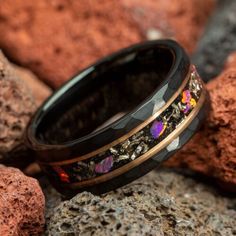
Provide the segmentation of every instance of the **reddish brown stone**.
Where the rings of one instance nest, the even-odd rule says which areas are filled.
[[[0,46],[13,58],[18,62],[28,67],[51,85],[58,86],[79,70],[85,67],[90,63],[102,55],[109,53],[117,49],[138,41],[142,38],[135,24],[119,3],[119,1],[102,0],[96,3],[91,1],[84,0],[78,1],[52,1],[44,0],[38,1],[24,0],[11,0],[1,3],[0,14],[0,30],[2,33],[0,39]]]
[[[28,152],[25,146],[23,137],[26,125],[34,112],[36,108],[35,102],[30,90],[28,88],[23,81],[21,81],[12,68],[0,51],[0,108],[1,112],[0,121],[0,163],[2,163],[17,166],[23,166],[32,161],[32,157]]]
[[[0,235],[5,236],[13,236],[18,235],[22,236],[35,235],[39,235],[42,233],[44,225],[44,215],[45,201],[44,196],[40,187],[37,180],[25,176],[22,172],[17,169],[0,165],[0,229]]]
[[[0,15],[0,28],[1,34],[0,41],[0,45],[10,57],[20,64],[29,68],[33,71],[42,79],[51,85],[57,87],[67,80],[75,73],[88,65],[100,57],[118,49],[147,38],[174,37],[186,47],[189,52],[193,49],[209,15],[213,8],[214,0],[194,0],[190,1],[186,0],[148,0],[144,1],[138,0],[127,0],[120,1],[100,0],[100,2],[83,0],[78,1],[44,0],[39,1],[23,0],[9,0],[1,2]]]
[[[25,82],[30,89],[35,100],[37,108],[38,107],[39,107],[52,92],[52,90],[45,84],[41,81],[30,71],[22,67],[21,67],[14,65],[14,69],[16,73],[19,77],[21,79]]]
[[[189,53],[193,52],[193,51],[200,36],[210,15],[215,7],[215,0],[150,0],[146,1],[140,0],[122,0],[123,4],[127,7],[132,14],[137,23],[139,27],[146,36],[148,38],[153,39],[151,38],[167,37],[175,39],[182,44]]]
[[[206,122],[204,127],[182,150],[178,152],[176,156],[170,159],[166,164],[170,166],[176,166],[187,167],[191,169],[215,178],[226,186],[230,187],[233,192],[236,188],[236,108],[236,69],[235,64],[232,63],[230,68],[229,65],[222,74],[207,84],[211,99],[212,109]],[[234,54],[234,58],[231,58],[231,62],[236,59],[236,54]]]

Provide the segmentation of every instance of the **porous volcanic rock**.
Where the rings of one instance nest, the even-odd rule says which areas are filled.
[[[166,235],[170,236],[179,235],[205,235],[210,236],[217,235],[222,236],[235,234],[236,214],[234,207],[235,202],[226,198],[221,197],[208,186],[200,184],[192,179],[183,177],[182,175],[171,172],[161,170],[158,172],[153,172],[134,182],[113,192],[100,196],[95,196],[86,192],[77,195],[69,201],[65,201],[58,206],[47,225],[47,231],[46,235],[95,235],[99,236],[118,235],[158,235],[162,236]]]
[[[0,230],[0,235],[5,236],[18,236],[39,235],[42,233],[44,226],[44,213],[45,203],[44,196],[39,185],[37,180],[26,176],[19,170],[15,168],[9,167],[5,167],[2,165],[0,165]]]
[[[148,39],[165,38],[172,38],[176,40],[190,53],[194,51],[196,44],[204,29],[209,17],[215,8],[216,2],[215,0],[209,0],[205,1],[201,0],[194,0],[190,1],[188,0],[150,0],[146,1],[140,0],[122,0],[123,4],[128,8],[141,30],[145,34]]]
[[[192,50],[208,18],[214,7],[214,0],[194,0],[190,1],[184,0],[149,0],[143,1],[139,0],[133,1],[129,0],[120,1],[100,0],[99,2],[83,0],[78,1],[44,0],[39,1],[23,0],[9,0],[1,2],[0,15],[0,29],[1,33],[0,44],[9,57],[19,64],[28,67],[38,76],[52,86],[57,87],[67,80],[79,70],[84,68],[97,59],[118,49],[146,39],[153,39],[167,37],[174,37],[190,51]]]
[[[196,52],[193,56],[193,61],[195,65],[197,65],[199,73],[206,82],[212,79],[218,75],[222,70],[224,66],[224,62],[231,53],[236,50],[236,13],[236,0],[219,0],[219,5],[217,10],[211,18],[207,27],[206,28],[202,38],[199,40]]]
[[[37,108],[38,107],[50,96],[52,92],[51,88],[37,78],[38,77],[29,70],[19,66],[15,65],[13,65],[15,72],[19,77],[20,79],[24,80],[24,81],[30,89],[35,100],[36,104]]]
[[[215,178],[226,187],[227,186],[228,190],[236,192],[236,112],[236,63],[232,63],[236,60],[236,55],[235,53],[228,58],[231,58],[226,65],[226,69],[216,78],[207,84],[207,88],[210,94],[211,104],[212,108],[206,121],[203,128],[194,136],[192,140],[172,158],[171,157],[167,163],[168,166],[178,166],[186,168],[187,167],[191,169]]]
[[[31,92],[24,82],[17,75],[14,71],[11,66],[0,51],[0,108],[1,112],[0,117],[0,163],[4,163],[4,164],[22,167],[26,165],[32,161],[32,158],[24,144],[23,133],[24,135],[25,128],[29,120],[34,112],[36,108],[35,102]]]

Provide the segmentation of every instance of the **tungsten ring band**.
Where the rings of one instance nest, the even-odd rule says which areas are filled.
[[[84,190],[99,194],[115,189],[132,181],[152,170],[182,147],[196,132],[207,113],[209,101],[203,82],[182,47],[172,40],[157,40],[137,44],[119,51],[102,59],[73,77],[50,97],[46,101],[36,113],[29,124],[26,134],[26,143],[35,154],[38,162],[54,187],[64,195],[71,196]]]

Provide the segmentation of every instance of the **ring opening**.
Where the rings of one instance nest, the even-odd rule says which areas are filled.
[[[105,122],[118,114],[124,114],[134,109],[154,92],[160,84],[167,76],[174,62],[174,53],[169,47],[156,47],[141,49],[124,53],[116,56],[111,60],[107,60],[95,66],[95,70],[85,76],[68,91],[55,101],[45,113],[42,117],[36,131],[36,138],[41,142],[47,144],[61,144],[69,142],[89,134],[101,127]]]

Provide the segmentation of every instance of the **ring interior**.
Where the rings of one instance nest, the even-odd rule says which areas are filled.
[[[36,130],[36,137],[41,143],[50,144],[62,144],[75,140],[91,133],[111,118],[120,113],[124,114],[131,111],[140,104],[154,92],[170,71],[174,61],[174,53],[170,48],[160,47],[143,49],[122,54],[117,56],[111,60],[107,60],[95,66],[95,70],[85,76],[68,91],[55,101],[47,110],[41,119]]]

